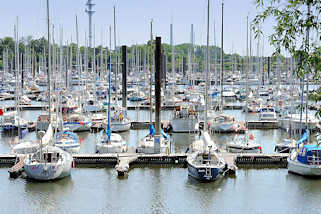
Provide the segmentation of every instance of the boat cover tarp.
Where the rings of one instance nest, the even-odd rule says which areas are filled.
[[[308,129],[306,129],[306,130],[302,136],[302,138],[298,140],[298,146],[302,143],[307,141],[309,137]]]
[[[48,145],[51,140],[52,140],[53,136],[53,129],[51,123],[50,123],[46,132],[42,139],[42,144],[44,145]]]

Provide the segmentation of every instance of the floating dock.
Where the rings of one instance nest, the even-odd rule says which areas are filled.
[[[122,176],[127,175],[130,169],[138,165],[169,165],[181,167],[186,167],[187,153],[157,154],[147,154],[125,153],[118,154],[73,154],[74,164],[75,167],[105,166],[115,166],[118,176]],[[254,167],[287,167],[287,162],[288,154],[281,153],[269,154],[245,153],[230,153],[223,151],[222,155],[228,166],[226,173],[230,175],[234,174],[239,166]],[[12,166],[8,171],[11,178],[16,178],[22,175],[25,155],[21,155],[17,156],[13,154],[4,154],[0,156],[0,166]]]
[[[253,121],[246,121],[246,127],[249,129],[278,129],[279,127],[278,121],[255,121],[251,120]]]
[[[287,159],[289,155],[288,153],[274,153],[270,154],[258,153],[237,153],[235,156],[235,164],[238,166],[263,166],[265,167],[270,166],[287,167]]]
[[[136,158],[129,161],[130,164],[155,164],[160,165],[165,164],[180,165],[184,165],[186,161],[187,155],[186,153],[157,154],[148,154],[126,153],[121,153],[119,154],[73,154],[74,161],[76,166],[97,165],[117,165],[122,157],[134,157]],[[274,165],[283,165],[287,163],[288,154],[284,153],[273,153],[269,154],[261,153],[234,153],[222,152],[224,159],[231,165],[235,164],[236,166],[245,164],[252,165],[265,165],[269,164]],[[0,166],[12,166],[16,163],[17,155],[13,154],[0,154]]]

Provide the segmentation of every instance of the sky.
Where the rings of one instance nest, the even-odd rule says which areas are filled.
[[[162,42],[170,43],[170,24],[173,23],[174,33],[174,44],[189,43],[190,39],[191,24],[194,24],[195,38],[195,44],[206,44],[207,10],[207,0],[92,0],[96,4],[94,10],[96,11],[93,17],[93,23],[95,26],[95,45],[109,45],[109,34],[107,31],[111,25],[113,29],[113,5],[116,9],[116,30],[117,46],[122,45],[143,44],[150,38],[150,21],[153,20],[153,36],[162,36]],[[18,16],[19,22],[19,36],[26,36],[32,35],[34,39],[47,35],[46,8],[46,0],[11,0],[3,2],[0,11],[1,28],[0,29],[0,38],[7,36],[13,36],[14,26]],[[253,19],[257,12],[254,0],[224,0],[224,52],[228,53],[235,52],[242,55],[246,55],[246,17],[249,16],[249,20]],[[55,40],[59,42],[58,33],[59,29],[63,29],[63,41],[66,43],[71,41],[76,42],[76,37],[75,17],[77,14],[79,26],[79,41],[81,45],[85,44],[85,35],[88,35],[88,16],[85,12],[85,4],[88,0],[49,0],[50,4],[50,14],[51,24],[55,26]],[[216,44],[220,47],[221,41],[221,8],[222,0],[210,0],[210,45],[214,45],[214,23],[215,27]],[[272,47],[269,46],[267,36],[265,36],[264,41],[263,55],[268,55],[273,52]],[[271,34],[273,27],[269,22],[263,26],[265,34]],[[256,41],[252,40],[253,53],[256,53]]]

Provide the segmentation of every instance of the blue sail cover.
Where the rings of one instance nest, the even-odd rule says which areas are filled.
[[[110,128],[108,128],[104,131],[107,131],[105,132],[108,138],[107,137],[107,142],[110,142],[111,132]]]
[[[298,146],[302,143],[307,141],[309,137],[308,129],[306,129],[306,130],[302,136],[302,138],[298,140]]]
[[[211,97],[215,97],[218,96],[219,92],[217,91],[216,91],[212,93],[211,96]]]
[[[152,123],[151,125],[150,123],[149,128],[149,134],[153,136],[155,135],[155,129]]]
[[[28,132],[28,128],[22,129],[24,128],[20,128],[18,129],[19,133],[19,139],[23,139],[24,137]]]
[[[162,128],[161,130],[161,134],[164,138],[168,139],[169,142],[170,140],[170,136],[167,135],[163,130]]]
[[[149,135],[150,135],[154,136],[155,134],[155,129],[152,123],[151,125],[150,123],[149,128]],[[162,128],[161,130],[161,135],[165,138],[169,140],[170,140],[170,138],[163,130]]]

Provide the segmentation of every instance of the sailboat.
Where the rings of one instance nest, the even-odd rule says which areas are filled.
[[[298,142],[298,144],[297,148],[293,150],[287,160],[288,162],[288,171],[293,173],[302,175],[304,176],[321,177],[321,147],[319,146],[321,142],[321,138],[320,134],[317,138],[317,144],[307,144],[304,142],[308,141],[309,136],[308,131],[307,129]]]
[[[74,133],[66,130],[64,131],[63,131],[56,133],[56,137],[54,143],[55,146],[60,148],[70,153],[79,153],[80,149],[80,142],[79,137]]]
[[[117,110],[113,112],[113,116],[111,118],[111,128],[112,132],[122,132],[130,130],[131,124],[131,122],[128,116],[126,109],[120,107],[116,107],[118,108]],[[104,120],[107,122],[109,121]]]
[[[194,102],[192,101],[195,96],[190,96],[193,99],[187,100],[186,101],[187,96],[185,96],[185,100],[181,101],[180,100],[174,103],[174,110],[171,121],[170,123],[172,128],[172,132],[179,133],[185,133],[194,132],[194,128],[199,122],[199,113],[197,110],[201,109],[203,103],[199,102]],[[192,72],[191,59],[191,49],[194,49],[193,38],[193,27],[191,30],[191,41],[189,53],[189,66],[190,72]],[[173,38],[172,28],[172,24],[171,26],[171,35],[172,57],[172,73],[174,74],[175,70],[174,63],[175,63],[174,54]],[[175,99],[174,93],[175,89],[175,87],[173,83],[170,87],[170,95],[171,99]],[[189,90],[190,95],[191,95],[191,90]]]
[[[250,133],[249,137],[246,135],[243,136],[239,138],[237,138],[232,141],[227,143],[226,146],[228,152],[235,153],[262,153],[262,148],[260,144],[255,142],[254,139],[254,135]]]
[[[27,175],[27,178],[36,180],[40,180],[45,181],[63,178],[67,176],[70,176],[73,159],[71,154],[59,148],[52,145],[53,133],[53,129],[50,122],[51,118],[51,113],[49,107],[49,125],[46,133],[40,132],[41,136],[41,140],[40,147],[34,154],[25,157],[24,164],[24,170]],[[49,106],[51,106],[51,95],[50,90],[51,86],[50,79],[51,65],[50,46],[49,15],[49,0],[47,0],[48,40],[48,82]],[[44,148],[43,149],[42,142],[49,145]]]
[[[187,155],[188,175],[202,182],[210,182],[218,179],[224,175],[227,168],[227,165],[216,145],[210,137],[208,133],[208,129],[207,125],[208,121],[207,115],[208,101],[208,86],[209,64],[209,11],[209,0],[208,0],[207,39],[206,69],[206,76],[205,99],[205,124],[204,130],[199,140],[193,142],[192,147],[192,151]],[[223,10],[223,3],[222,8]]]
[[[150,154],[155,153],[155,130],[152,121],[152,58],[152,41],[150,44],[150,64],[149,68],[150,72],[150,88],[149,92],[150,92],[149,96],[150,100],[149,102],[150,106],[150,110],[149,114],[150,118],[149,130],[149,134],[139,141],[137,147],[136,152],[139,153],[143,153]],[[170,137],[164,133],[164,132],[161,128],[160,145],[160,153],[164,153],[168,154],[170,149]],[[151,42],[152,40],[152,23],[151,21]]]
[[[118,101],[118,93],[116,81],[118,72],[117,73],[118,67],[118,60],[116,48],[117,47],[116,40],[116,25],[115,19],[116,15],[115,10],[115,5],[114,8],[114,42],[116,54],[116,63],[115,82],[115,106],[115,110],[111,118],[111,131],[114,132],[121,132],[130,130],[131,124],[131,122],[129,118],[127,113],[127,109],[125,108],[120,107],[117,101]]]
[[[7,131],[18,130],[26,129],[28,125],[28,122],[21,117],[19,109],[19,105],[21,97],[21,88],[19,83],[20,69],[20,64],[19,60],[20,58],[19,45],[19,41],[18,28],[18,18],[17,21],[17,28],[15,24],[15,39],[16,37],[15,46],[15,70],[16,68],[15,77],[15,111],[9,111],[1,110],[0,125],[3,131]]]
[[[55,146],[52,146],[53,130],[52,126],[50,124],[46,133],[41,139],[40,148],[34,153],[29,156],[26,156],[24,162],[24,170],[27,176],[27,178],[37,180],[53,180],[63,178],[71,174],[71,170],[73,159],[71,154]],[[48,146],[43,147],[43,144],[48,144]]]
[[[120,135],[116,133],[112,133],[111,126],[111,75],[111,69],[112,67],[110,63],[110,66],[108,78],[109,83],[108,96],[108,118],[107,116],[108,121],[107,125],[107,129],[103,131],[101,137],[100,141],[96,144],[96,153],[118,153],[127,152],[128,150],[128,145],[126,141],[122,139],[121,135]],[[111,63],[111,51],[109,57]],[[110,40],[111,38],[111,27],[110,29]],[[110,46],[110,51],[111,49],[111,44]]]
[[[223,76],[224,72],[223,73],[224,68],[224,64],[223,39],[223,14],[222,17],[222,28],[221,47],[221,60],[220,81],[220,98],[219,111],[213,119],[209,121],[209,123],[211,131],[223,133],[235,132],[236,128],[239,125],[234,117],[223,113],[223,96],[231,93],[224,93],[223,95],[223,86],[224,80]],[[223,12],[223,4],[222,6],[222,14]],[[208,96],[207,93],[206,96]],[[232,95],[235,96],[235,95],[236,94]]]
[[[288,171],[293,173],[298,174],[305,176],[317,177],[321,177],[321,146],[320,148],[321,140],[321,136],[320,133],[317,137],[317,143],[308,144],[309,138],[309,127],[307,126],[309,118],[305,117],[305,125],[306,123],[305,131],[301,138],[303,112],[303,108],[301,108],[299,137],[298,144],[297,148],[293,150],[287,160],[288,164]],[[306,115],[308,115],[308,103],[309,91],[308,87],[309,79],[307,74],[306,103],[305,109],[306,111]],[[304,80],[305,76],[302,77],[301,100],[301,106],[303,106]]]

